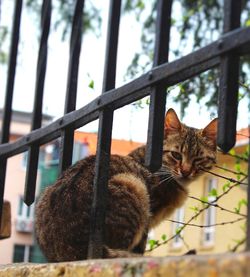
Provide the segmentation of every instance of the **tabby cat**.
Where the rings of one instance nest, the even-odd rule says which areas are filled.
[[[215,164],[216,156],[216,145],[217,119],[212,120],[204,129],[195,129],[182,124],[173,109],[169,109],[166,114],[165,121],[162,167],[158,172],[152,173],[144,166],[145,146],[140,147],[133,151],[127,156],[111,155],[108,189],[108,196],[105,225],[104,246],[103,250],[105,258],[110,258],[142,254],[145,250],[148,230],[155,227],[167,217],[171,215],[176,208],[182,206],[188,195],[187,185],[205,170],[209,170]],[[91,206],[92,200],[95,156],[92,155],[78,162],[65,171],[55,184],[47,188],[37,204],[36,211],[36,233],[38,242],[49,262],[80,260],[87,258]]]

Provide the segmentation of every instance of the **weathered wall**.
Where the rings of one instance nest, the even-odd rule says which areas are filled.
[[[250,253],[242,253],[238,254],[230,254],[207,256],[186,256],[162,258],[149,258],[125,259],[103,260],[95,260],[89,261],[39,265],[29,264],[15,264],[3,266],[0,266],[0,277],[54,277],[58,276],[71,277],[101,277],[122,276],[127,277],[132,276],[159,277],[163,276],[172,277],[232,277],[245,277],[250,276]]]

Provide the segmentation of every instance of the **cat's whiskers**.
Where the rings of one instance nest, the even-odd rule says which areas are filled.
[[[164,166],[162,166],[158,171],[153,173],[153,175],[158,177],[160,178],[160,182],[159,183],[161,184],[168,181],[174,180],[173,174],[172,173],[168,167]]]
[[[162,181],[158,182],[161,184],[168,181],[175,180],[173,176],[171,175],[169,175],[164,178],[160,180]]]

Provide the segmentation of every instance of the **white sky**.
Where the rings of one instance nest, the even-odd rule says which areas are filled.
[[[102,85],[102,77],[104,64],[106,33],[107,25],[108,5],[104,5],[109,1],[96,1],[97,5],[101,6],[103,19],[102,30],[102,37],[96,38],[94,34],[89,33],[83,37],[78,84],[77,108],[80,108],[91,101],[100,94]],[[22,16],[21,43],[19,47],[19,52],[14,94],[13,109],[27,111],[32,111],[35,86],[36,67],[38,48],[36,26],[33,19],[29,13],[25,10]],[[67,76],[68,57],[69,49],[68,40],[61,42],[61,32],[52,32],[49,41],[48,63],[46,76],[43,111],[58,118],[63,115]],[[136,109],[130,105],[115,111],[113,134],[113,138],[130,139],[136,141],[145,141],[147,132],[148,108],[140,109]],[[134,54],[140,47],[140,27],[129,14],[121,19],[118,55],[117,76],[116,86],[124,85],[124,76]],[[204,106],[200,108],[193,99],[192,103],[188,109],[184,119],[184,123],[193,127],[202,128],[211,121],[210,113]],[[10,24],[12,18],[11,14],[14,1],[2,0],[2,12],[1,25]],[[238,128],[246,127],[248,123],[248,112],[246,100],[241,102],[239,109],[239,113]],[[3,107],[6,81],[6,66],[0,66],[0,107]],[[97,121],[83,127],[82,130],[87,131],[97,131]],[[179,115],[179,106],[169,99],[167,101],[167,107],[174,107]],[[94,89],[90,89],[88,85],[93,78],[95,85]],[[172,41],[177,41],[175,32],[172,32]]]

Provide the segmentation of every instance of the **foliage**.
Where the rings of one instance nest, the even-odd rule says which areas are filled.
[[[1,28],[0,26],[0,64],[2,63],[6,63],[7,61],[7,57],[6,53],[2,50],[3,44],[6,38],[8,31],[6,26],[2,26]]]
[[[199,48],[204,46],[218,38],[223,33],[223,1],[219,0],[211,0],[207,1],[201,0],[196,1],[192,0],[175,0],[173,5],[172,20],[172,27],[171,32],[175,34],[175,39],[179,34],[179,43],[178,47],[170,43],[170,56],[173,59],[179,58],[188,52],[191,52]],[[219,85],[218,68],[203,73],[179,85],[178,92],[175,101],[180,103],[182,114],[185,112],[185,108],[189,105],[192,95],[194,95],[198,104],[203,98],[207,107],[217,107],[217,102]],[[136,53],[132,61],[127,73],[128,78],[132,78],[148,70],[152,64],[152,56],[154,44],[154,39],[156,12],[156,0],[147,1],[147,5],[151,4],[151,9],[146,19],[141,22],[142,26],[141,40],[142,46],[140,52]],[[250,5],[249,1],[243,1],[242,22],[242,26],[249,26],[250,18]],[[241,59],[241,72],[240,76],[242,83],[246,82],[246,78],[250,63],[250,57],[245,57]],[[140,9],[137,14],[145,12],[145,5],[139,3],[143,1],[126,1],[130,3],[126,7],[128,11],[132,11]],[[131,2],[135,3],[132,6]]]
[[[199,48],[206,45],[216,39],[222,34],[223,24],[223,0],[211,0],[207,1],[201,0],[196,1],[192,0],[173,0],[172,25],[171,33],[175,35],[175,39],[171,41],[170,48],[170,59],[173,60]],[[141,49],[134,56],[127,70],[126,79],[131,79],[149,70],[152,66],[155,32],[156,10],[156,0],[124,0],[122,10],[122,14],[132,14],[141,26]],[[177,87],[178,91],[174,99],[177,102],[181,103],[182,116],[192,97],[193,95],[199,104],[203,99],[208,107],[214,107],[217,105],[218,83],[218,69],[212,69],[182,83]],[[69,35],[74,9],[75,0],[58,0],[52,1],[53,7],[53,13],[52,28],[60,32],[63,40]],[[102,21],[100,11],[95,5],[94,0],[86,0],[84,12],[84,31],[92,31],[98,36],[100,32]],[[40,22],[41,0],[25,0],[25,5],[36,18],[36,22]],[[250,26],[250,1],[243,1],[242,26]],[[250,57],[244,57],[241,61],[241,82],[246,83],[247,72],[249,71]],[[0,48],[9,30],[5,28],[0,30]],[[0,63],[6,62],[6,53],[0,50]],[[178,40],[178,46],[175,45]]]
[[[62,34],[62,38],[64,41],[70,32],[71,28],[71,24],[73,17],[75,4],[76,0],[59,0],[57,1],[52,1],[52,5],[53,15],[55,15],[55,19],[52,27],[55,31],[61,28]],[[86,5],[84,10],[83,21],[83,28],[84,32],[89,31],[93,31],[96,35],[100,35],[100,27],[101,23],[100,10],[97,9],[93,3],[89,0],[90,1],[85,1]],[[38,23],[39,21],[41,6],[41,1],[37,0],[26,0],[26,5],[28,9],[36,15]]]
[[[69,35],[71,31],[71,25],[74,13],[74,9],[76,0],[59,0],[55,1],[52,1],[52,30],[60,32],[62,40],[68,39]],[[85,4],[83,19],[83,32],[91,32],[98,36],[100,35],[101,26],[102,20],[100,14],[100,9],[96,8],[92,1],[88,0]],[[23,9],[27,9],[32,17],[38,31],[40,27],[40,21],[42,4],[42,0],[26,0],[23,5]],[[10,39],[9,35],[11,30],[9,26],[0,26],[0,64],[5,64],[7,61],[7,53],[3,49],[3,45],[7,38]]]

